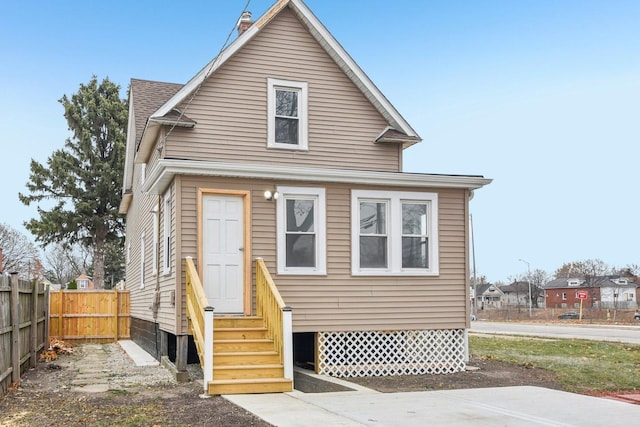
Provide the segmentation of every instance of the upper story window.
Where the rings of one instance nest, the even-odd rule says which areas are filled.
[[[78,289],[87,289],[88,287],[88,279],[81,279],[77,281],[77,285]]]
[[[436,193],[353,190],[352,195],[352,275],[439,275],[438,232],[438,199]]]
[[[307,83],[273,79],[269,78],[268,83],[268,147],[295,150],[308,150],[307,140]]]
[[[291,187],[280,187],[276,190],[280,193],[277,203],[277,216],[278,234],[277,238],[278,256],[278,274],[290,274],[319,275],[326,274],[326,241],[325,190],[321,188]]]

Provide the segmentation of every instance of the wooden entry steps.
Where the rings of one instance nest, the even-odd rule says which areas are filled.
[[[208,383],[208,392],[213,395],[222,394],[270,393],[292,391],[293,387],[292,381],[284,378],[284,366],[281,362],[273,340],[268,336],[268,332],[261,317],[214,317],[214,347],[213,380]]]

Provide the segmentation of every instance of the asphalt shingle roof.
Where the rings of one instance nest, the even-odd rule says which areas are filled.
[[[133,102],[133,110],[135,115],[136,147],[138,146],[144,129],[149,117],[174,95],[183,87],[183,84],[168,83],[136,79],[131,79],[131,94]]]

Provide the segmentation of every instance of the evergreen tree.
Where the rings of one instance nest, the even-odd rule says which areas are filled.
[[[105,246],[112,242],[120,242],[124,227],[122,217],[117,214],[121,197],[122,177],[124,166],[125,144],[128,111],[127,102],[119,97],[120,87],[105,78],[100,84],[94,75],[88,84],[81,84],[77,93],[70,98],[65,95],[58,101],[64,106],[64,114],[73,137],[67,139],[62,149],[54,151],[44,165],[31,159],[29,181],[26,186],[30,194],[19,194],[20,200],[27,205],[45,200],[54,201],[53,208],[47,209],[38,205],[39,218],[30,220],[24,225],[42,244],[59,243],[70,245],[79,243],[93,252],[93,281],[98,289],[104,288]]]

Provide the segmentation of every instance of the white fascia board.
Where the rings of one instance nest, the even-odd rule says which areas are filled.
[[[365,95],[385,118],[387,118],[397,130],[402,131],[408,135],[420,138],[418,134],[414,130],[369,78],[365,73],[306,5],[302,1],[296,0],[290,0],[290,4],[294,10],[307,25],[310,29],[312,34],[316,39],[327,51],[345,73]]]
[[[135,113],[133,107],[133,94],[130,94],[129,105],[128,119],[127,136],[125,144],[125,158],[123,180],[123,186],[122,191],[123,195],[132,188],[134,170],[135,146],[136,142],[135,121]]]
[[[463,188],[472,190],[477,189],[489,184],[492,180],[479,176],[447,175],[426,174],[395,172],[384,172],[353,170],[314,168],[238,163],[229,163],[167,159],[161,159],[154,167],[148,177],[142,190],[146,193],[161,194],[171,182],[175,175],[191,175],[225,177],[266,179],[270,180],[295,181],[314,183],[341,183],[365,185],[392,186],[426,188]]]
[[[130,204],[133,197],[133,195],[131,192],[128,192],[124,193],[119,206],[119,210],[118,213],[122,215],[127,214],[129,209]]]
[[[143,132],[139,147],[134,159],[134,162],[138,164],[147,162],[151,153],[153,147],[157,139],[160,129],[161,125],[154,121],[148,120]]]

